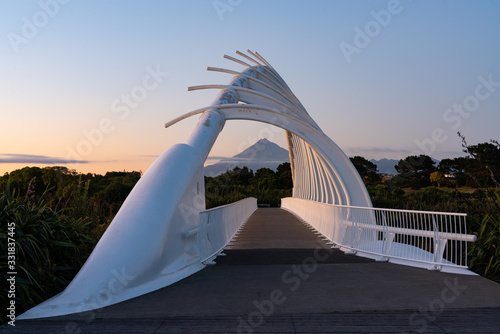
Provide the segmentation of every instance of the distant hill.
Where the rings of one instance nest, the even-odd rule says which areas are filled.
[[[246,166],[254,171],[254,172],[260,168],[269,168],[275,171],[279,165],[285,162],[290,162],[288,150],[287,150],[264,138],[259,140],[253,145],[234,156],[229,158],[224,158],[212,165],[205,166],[205,176],[216,176],[226,172],[227,170],[231,170],[237,166],[240,168]]]
[[[378,171],[378,173],[393,175],[397,174],[397,170],[393,167],[398,164],[400,160],[388,159],[383,158],[383,159],[378,160],[372,159],[369,161],[377,165]]]
[[[290,162],[289,157],[289,151],[266,139],[261,139],[253,145],[232,157],[222,158],[219,162],[205,167],[205,176],[216,176],[226,172],[227,170],[231,170],[237,166],[240,168],[246,166],[254,171],[254,172],[260,168],[269,168],[275,171],[281,163]],[[378,169],[378,173],[393,175],[398,174],[394,166],[398,164],[400,160],[383,158],[379,160],[371,159],[370,162],[376,164]],[[440,161],[432,158],[432,159],[437,167]]]

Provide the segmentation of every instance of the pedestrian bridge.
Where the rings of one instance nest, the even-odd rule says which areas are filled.
[[[56,317],[17,321],[15,329],[9,328],[9,333],[170,333],[435,333],[488,333],[497,334],[500,330],[500,285],[479,276],[452,274],[377,261],[345,253],[332,245],[323,235],[288,211],[278,208],[258,208],[240,228],[222,254],[208,267],[180,281],[150,293],[99,309]],[[127,282],[130,277],[121,275],[120,280]]]
[[[333,249],[360,258],[458,274],[473,275],[467,268],[467,243],[475,241],[475,236],[466,234],[466,215],[458,214],[373,208],[363,181],[346,155],[318,126],[273,67],[260,54],[249,51],[247,53],[237,52],[240,58],[224,57],[244,67],[242,72],[219,68],[207,69],[234,75],[228,85],[210,85],[190,87],[189,90],[210,89],[220,90],[212,105],[192,111],[167,123],[168,127],[190,116],[200,115],[199,121],[188,141],[170,147],[156,160],[136,185],[79,273],[63,292],[23,314],[19,319],[50,317],[99,309],[154,291],[179,281],[215,263],[234,240],[243,239],[242,229],[252,214],[260,213],[253,197],[232,204],[208,210],[205,209],[204,179],[203,165],[226,121],[241,120],[264,122],[285,129],[289,150],[294,188],[292,197],[282,199],[281,211],[300,220],[322,240],[321,249],[313,248],[313,255],[323,256]],[[274,220],[283,232],[293,229],[295,225],[286,223],[287,219],[279,217]],[[267,242],[265,232],[261,232],[251,243]],[[286,241],[273,238],[276,246]],[[266,231],[267,225],[261,224],[259,230]]]

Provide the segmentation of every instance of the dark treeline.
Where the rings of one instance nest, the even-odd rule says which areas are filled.
[[[27,167],[7,173],[0,180],[0,193],[4,191],[8,184],[10,190],[18,197],[22,197],[34,203],[42,197],[50,208],[55,211],[64,210],[64,215],[73,218],[89,217],[93,219],[95,225],[108,224],[141,176],[142,172],[108,172],[104,175],[91,173],[82,174],[61,166],[40,168],[36,167]]]
[[[247,197],[256,197],[258,204],[268,204],[276,207],[280,205],[281,198],[291,196],[293,185],[290,166],[290,163],[283,163],[277,167],[277,172],[267,168],[258,169],[255,173],[246,167],[236,167],[232,170],[215,177],[205,177],[206,201],[207,208],[228,204]]]
[[[473,145],[468,145],[462,137],[464,151],[468,156],[442,160],[437,164],[428,156],[424,155],[408,157],[399,161],[395,167],[398,173],[397,175],[390,177],[379,175],[374,164],[361,157],[355,157],[351,160],[364,180],[375,207],[469,213],[470,228],[476,232],[484,215],[497,216],[500,211],[499,191],[500,187],[496,175],[500,175],[500,144],[495,141]]]

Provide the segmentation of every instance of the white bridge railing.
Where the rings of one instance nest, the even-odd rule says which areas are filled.
[[[282,198],[282,208],[294,213],[344,251],[380,261],[388,261],[401,264],[455,273],[472,274],[467,268],[467,243],[476,241],[476,236],[466,234],[466,214],[421,211],[386,209],[325,204],[313,201],[295,198]]]
[[[230,204],[202,211],[199,214],[199,224],[197,228],[193,230],[184,233],[184,238],[187,239],[193,237],[196,243],[201,261],[209,263],[222,251],[225,246],[234,236],[240,228],[257,208],[257,199],[249,197]]]

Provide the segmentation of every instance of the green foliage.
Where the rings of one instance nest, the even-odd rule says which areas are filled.
[[[366,185],[366,186],[370,186],[379,183],[382,179],[378,173],[376,164],[375,164],[364,158],[359,156],[355,156],[350,159],[353,164]]]
[[[461,187],[468,185],[472,183],[466,172],[468,164],[470,159],[466,157],[459,157],[452,159],[445,159],[441,160],[438,166],[438,170],[444,174],[452,176],[456,186]]]
[[[405,205],[404,192],[398,188],[391,188],[387,183],[383,183],[375,186],[369,187],[367,189],[371,198],[374,207],[385,208],[400,208]]]
[[[469,268],[485,277],[500,283],[500,214],[495,215],[497,216],[489,215],[485,216],[480,225],[477,233],[477,241],[471,244],[468,255],[470,260],[469,263]],[[498,200],[500,203],[500,198]]]
[[[466,212],[467,206],[464,200],[464,196],[470,201],[472,196],[452,191],[441,190],[436,187],[429,187],[421,189],[417,191],[405,192],[398,188],[392,188],[382,184],[375,187],[369,187],[368,190],[372,199],[372,203],[375,207],[414,210],[434,211],[453,212]]]
[[[438,189],[439,188],[441,184],[445,181],[445,177],[443,173],[439,171],[435,171],[430,174],[430,181],[433,183],[438,185]]]
[[[210,208],[231,203],[247,197],[256,197],[259,204],[268,204],[276,207],[280,205],[281,198],[291,196],[293,185],[289,163],[284,163],[279,165],[276,172],[267,168],[261,168],[254,173],[246,167],[236,167],[232,170],[215,177],[205,177],[206,199],[206,207]]]
[[[493,175],[500,175],[500,145],[498,146],[491,143],[483,143],[468,146],[464,140],[464,151],[470,155],[469,163],[466,167],[466,172],[471,176],[475,183],[485,186],[499,186],[499,184]]]
[[[293,189],[293,183],[290,163],[282,163],[284,164],[280,164],[277,168],[276,176],[277,188],[280,189],[288,190]]]
[[[28,196],[20,197],[15,195],[16,191],[7,186],[0,198],[0,274],[1,278],[5,283],[7,271],[8,237],[15,239],[16,269],[16,311],[20,313],[51,297],[64,289],[78,271],[88,257],[96,242],[96,238],[91,231],[92,222],[89,218],[69,219],[60,212],[50,209],[51,202],[46,200],[46,193],[42,193],[36,201],[32,201]],[[5,309],[8,301],[6,287],[3,287],[1,298],[2,309]],[[15,232],[7,227],[13,225],[15,226]]]
[[[0,260],[0,277],[5,283],[8,251],[8,225],[14,223],[15,227],[16,253],[17,258],[16,293],[16,310],[18,314],[55,295],[64,289],[81,267],[129,193],[141,176],[141,172],[110,172],[103,176],[96,174],[79,174],[64,167],[57,166],[44,168],[28,167],[5,174],[0,180],[0,245],[1,249]],[[7,298],[6,287],[2,286],[1,305],[6,307]]]
[[[410,156],[404,159],[401,159],[395,167],[395,168],[399,174],[396,180],[399,185],[405,187],[410,187],[414,189],[421,189],[419,188],[430,186],[430,174],[436,170],[436,167],[434,166],[434,162],[428,155],[420,155],[418,156]]]
[[[61,165],[47,168],[27,167],[6,174],[0,178],[0,192],[4,190],[8,182],[11,189],[15,190],[18,196],[29,196],[31,200],[38,200],[43,193],[46,200],[50,202],[49,206],[54,210],[65,209],[64,215],[72,218],[89,217],[101,224],[109,224],[125,199],[141,176],[141,172],[109,172],[104,175],[94,174],[80,174]]]

